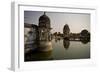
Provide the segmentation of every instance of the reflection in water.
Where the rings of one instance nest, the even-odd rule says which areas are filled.
[[[52,45],[51,41],[42,41],[36,42],[38,41],[34,41],[30,42],[26,44],[25,45],[25,53],[26,53],[31,50],[35,50],[45,52],[53,50],[52,49]]]
[[[56,43],[60,41],[62,39],[60,38],[55,38],[55,41]]]
[[[25,45],[25,61],[34,61],[47,60],[51,60],[54,58],[51,57],[52,53],[52,45],[50,41],[38,41],[40,42],[33,41],[36,43],[33,43]]]
[[[82,44],[87,44],[89,41],[90,40],[81,40]]]
[[[44,52],[35,51],[31,51],[25,54],[25,61],[35,61],[48,60],[52,60],[53,59],[51,55],[52,55],[52,51]]]
[[[52,49],[52,45],[51,41],[39,41],[38,47],[37,50],[40,51],[45,52],[53,50]]]
[[[86,43],[90,42],[90,38],[82,38],[79,40],[83,43],[81,44],[88,44]]]
[[[83,39],[82,39],[79,41],[71,41],[67,39],[59,39],[61,40],[57,39],[54,39],[54,40],[47,42],[49,41],[40,41],[38,42],[34,41],[34,42],[30,44],[30,43],[25,45],[25,55],[24,53],[25,57],[25,61],[36,61],[49,60],[53,60],[68,59],[74,59],[85,58],[89,58],[90,56],[90,48],[89,44],[90,46],[89,40]],[[68,50],[65,50],[66,49]]]
[[[29,24],[25,23],[24,25],[25,29],[24,27],[25,34],[23,35],[25,35],[24,40],[25,40],[24,42],[25,52],[24,56],[25,54],[25,61],[36,61],[45,60],[49,60],[56,59],[54,60],[69,59],[74,59],[85,58],[89,58],[90,56],[90,43],[88,43],[90,40],[90,32],[89,32],[85,29],[80,32],[82,33],[70,33],[70,29],[68,25],[69,24],[65,24],[63,28],[63,33],[57,32],[56,32],[52,34],[51,31],[52,30],[51,25],[50,18],[46,15],[45,11],[44,14],[40,16],[38,20],[40,22],[38,22],[39,24],[38,25],[34,24]],[[55,41],[51,40],[54,39]],[[51,37],[55,36],[54,37],[54,38]],[[79,42],[81,41],[82,43]],[[66,39],[63,39],[64,38]],[[65,50],[66,49],[68,50]]]
[[[68,49],[70,45],[70,41],[66,39],[63,39],[63,45],[65,49]]]

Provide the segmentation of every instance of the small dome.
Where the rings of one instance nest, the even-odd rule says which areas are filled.
[[[50,21],[49,17],[45,14],[45,11],[44,13],[41,17],[40,15],[39,22],[39,26],[41,27],[45,27],[50,28]]]

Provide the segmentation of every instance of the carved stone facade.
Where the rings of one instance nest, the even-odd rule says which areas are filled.
[[[45,14],[45,11],[44,13],[41,17],[40,15],[39,22],[38,30],[39,32],[39,40],[42,41],[40,40],[49,41],[51,40],[51,32],[50,34],[51,26],[49,17]]]
[[[50,29],[51,31],[51,26],[49,17],[45,14],[45,11],[44,14],[41,16],[40,16],[38,25],[32,24],[26,24],[25,22],[24,27],[25,27],[24,30],[25,28],[24,36],[26,36],[25,41],[24,40],[26,51],[29,47],[29,50],[31,47],[32,51],[34,49],[40,51],[51,51],[52,49],[51,38],[51,34]]]

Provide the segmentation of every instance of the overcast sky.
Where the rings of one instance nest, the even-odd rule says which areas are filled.
[[[53,12],[46,12],[46,15],[50,18],[51,24],[51,28],[52,28],[51,32],[55,33],[53,32],[61,32],[62,33],[63,32],[63,28],[65,24],[68,24],[71,32],[74,33],[78,33],[82,31],[83,29],[87,29],[90,33],[90,15],[88,14],[81,14],[71,13],[67,13]],[[43,12],[37,11],[25,11],[24,14],[24,23],[34,24],[38,25],[38,20],[41,15],[43,15]]]

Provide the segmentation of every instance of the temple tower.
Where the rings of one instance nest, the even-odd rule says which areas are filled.
[[[47,16],[45,12],[44,13],[41,17],[40,15],[39,22],[39,29],[38,27],[39,35],[39,40],[42,41],[40,40],[49,41],[51,40],[51,36],[50,29],[51,31],[51,26],[49,17]]]

